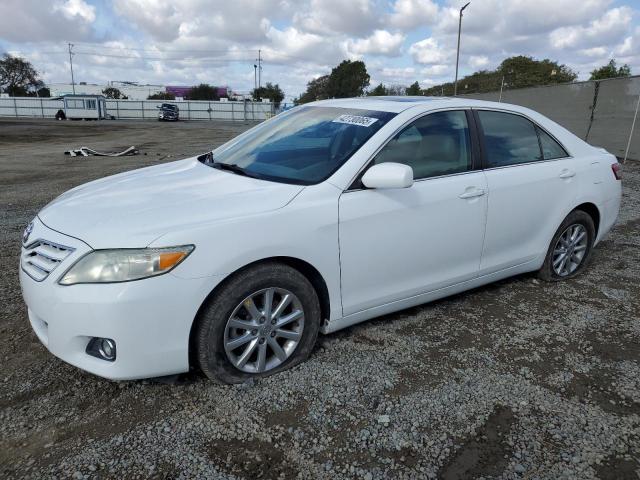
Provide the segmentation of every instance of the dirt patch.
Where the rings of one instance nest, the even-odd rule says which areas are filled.
[[[508,464],[508,455],[510,448],[506,442],[506,437],[515,421],[515,417],[510,408],[499,405],[480,428],[474,437],[462,445],[440,471],[438,477],[447,480],[473,479],[484,476],[498,476]]]
[[[283,450],[276,448],[273,444],[253,439],[248,442],[235,439],[224,441],[216,441],[211,443],[207,453],[212,460],[230,474],[242,475],[252,479],[264,479],[295,478],[298,472],[288,461]]]

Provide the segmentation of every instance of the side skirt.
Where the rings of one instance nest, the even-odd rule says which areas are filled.
[[[537,270],[541,264],[541,260],[537,258],[518,265],[470,280],[429,292],[413,296],[405,299],[392,302],[368,309],[325,323],[321,329],[321,333],[328,334],[343,329],[355,324],[377,317],[399,311],[436,300],[459,293],[509,277],[528,272]]]

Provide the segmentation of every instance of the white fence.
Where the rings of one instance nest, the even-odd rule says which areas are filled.
[[[181,120],[223,120],[238,121],[251,120],[259,121],[267,119],[275,113],[273,103],[256,102],[214,101],[164,101],[146,100],[142,101],[132,100],[106,100],[107,115],[119,119],[157,119],[158,107],[163,103],[172,103],[179,106]],[[0,117],[30,117],[53,118],[58,110],[64,109],[63,101],[59,99],[24,97],[2,97],[0,101]]]

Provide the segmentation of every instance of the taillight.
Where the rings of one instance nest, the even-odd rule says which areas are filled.
[[[621,180],[622,178],[621,167],[620,163],[618,163],[616,162],[611,165],[612,170],[615,178],[617,179],[615,180]]]

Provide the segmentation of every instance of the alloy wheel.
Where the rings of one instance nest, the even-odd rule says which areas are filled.
[[[296,295],[285,289],[272,287],[260,290],[249,295],[234,309],[227,322],[224,333],[224,348],[229,361],[239,370],[249,373],[262,373],[276,368],[289,358],[300,342],[304,327],[304,311],[301,303]]]
[[[554,248],[553,255],[552,266],[555,273],[561,277],[565,277],[575,272],[582,262],[585,256],[588,245],[588,237],[586,228],[581,224],[576,223],[568,227],[560,236]]]

